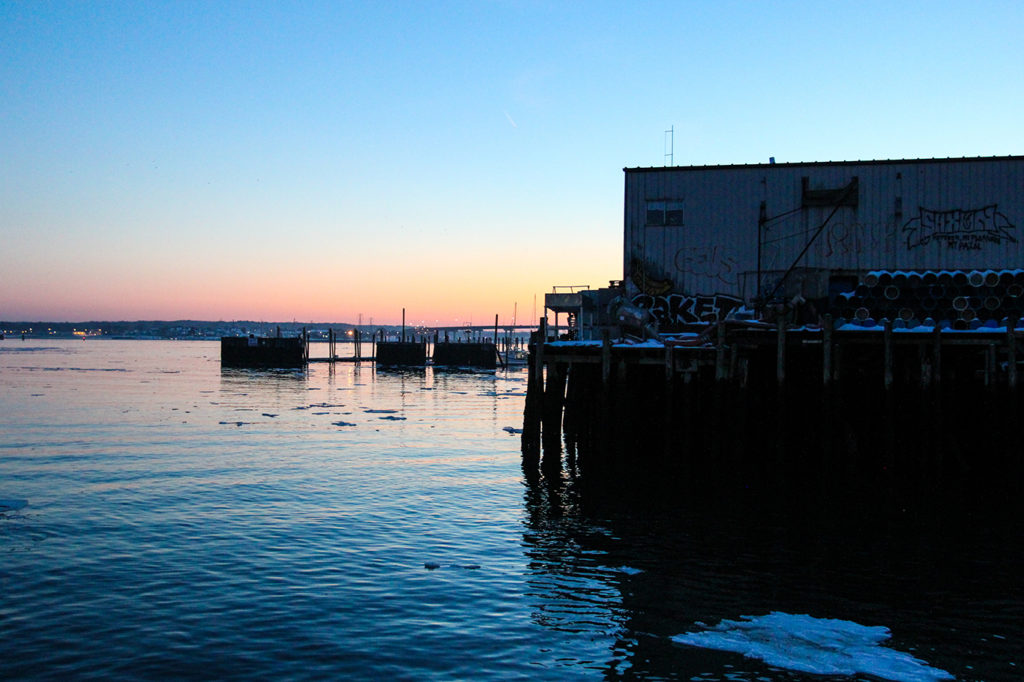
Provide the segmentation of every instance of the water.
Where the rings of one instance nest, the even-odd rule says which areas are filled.
[[[168,678],[199,679],[553,679],[807,680],[823,678],[729,652],[681,645],[672,637],[712,628],[721,620],[783,612],[888,627],[893,636],[884,644],[965,681],[1023,679],[1024,563],[1018,519],[866,519],[859,509],[842,519],[749,512],[745,510],[588,497],[572,480],[524,482],[517,436],[507,430],[521,426],[526,373],[383,372],[367,364],[311,365],[307,372],[221,371],[216,342],[6,340],[0,351],[0,679]]]

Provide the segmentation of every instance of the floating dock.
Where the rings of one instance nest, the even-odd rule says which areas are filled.
[[[221,337],[221,363],[223,367],[291,368],[304,367],[308,360],[308,341],[304,334],[302,337],[258,337],[251,335],[247,337]]]

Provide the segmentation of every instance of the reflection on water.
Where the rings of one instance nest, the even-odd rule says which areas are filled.
[[[618,486],[586,487],[574,474],[524,479],[519,451],[525,372],[376,371],[372,364],[317,364],[302,372],[221,371],[216,343],[78,341],[10,353],[0,344],[0,674],[5,679],[132,678],[447,679],[817,679],[732,653],[681,646],[671,638],[728,620],[779,612],[884,626],[893,632],[888,645],[966,680],[1017,680],[1024,605],[1019,578],[1024,567],[1016,519],[906,518],[851,508],[847,514],[756,507],[742,500],[654,498]]]
[[[524,545],[529,562],[535,621],[551,629],[587,634],[605,642],[604,652],[577,663],[601,668],[605,676],[650,679],[821,679],[804,672],[779,669],[734,653],[696,649],[673,643],[673,637],[705,628],[723,620],[781,612],[890,628],[889,649],[872,659],[881,671],[893,652],[905,652],[937,669],[921,668],[889,679],[941,679],[943,669],[964,680],[1019,680],[1024,604],[1020,575],[1024,575],[1024,558],[1017,519],[954,518],[909,519],[859,511],[826,515],[728,500],[717,503],[655,500],[629,495],[596,494],[569,475],[557,480],[535,479],[524,494]],[[855,644],[822,645],[819,664],[839,650],[845,663],[859,650]]]

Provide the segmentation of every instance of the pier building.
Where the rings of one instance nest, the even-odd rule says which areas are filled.
[[[876,492],[902,503],[912,499],[1020,500],[1024,459],[1016,455],[1024,284],[1024,247],[1017,227],[1024,218],[1024,156],[625,169],[623,276],[606,289],[553,292],[544,301],[556,324],[543,319],[533,341],[523,435],[525,471],[569,469],[619,482],[651,474],[659,482],[683,482],[691,489],[763,489],[778,481],[790,492],[813,490],[837,500]]]

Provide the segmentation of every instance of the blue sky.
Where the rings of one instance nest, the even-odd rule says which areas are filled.
[[[622,167],[664,165],[665,129],[675,127],[674,162],[679,165],[734,163],[999,155],[1024,153],[1020,111],[1024,108],[1024,2],[793,3],[789,2],[493,2],[16,2],[0,2],[0,240],[0,319],[256,318],[349,321],[359,314],[393,322],[407,306],[411,320],[448,323],[510,318],[517,303],[521,322],[532,316],[533,298],[560,284],[602,285],[622,276]]]

